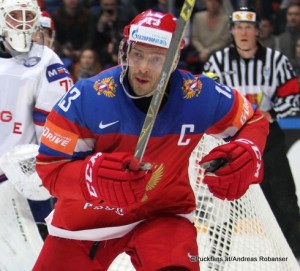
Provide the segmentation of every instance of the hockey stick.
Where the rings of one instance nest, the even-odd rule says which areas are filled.
[[[141,161],[145,151],[158,112],[160,106],[171,74],[173,70],[174,61],[179,51],[180,46],[184,33],[186,27],[189,20],[191,16],[192,11],[195,4],[195,0],[185,0],[183,4],[174,34],[166,58],[165,62],[163,66],[161,74],[150,104],[137,144],[134,155],[139,161]]]
[[[202,164],[203,169],[204,167],[205,172],[209,172],[212,173],[220,168],[224,166],[228,163],[227,160],[226,160],[222,158],[218,158],[218,159],[207,162]]]

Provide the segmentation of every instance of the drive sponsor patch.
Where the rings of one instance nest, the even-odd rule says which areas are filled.
[[[55,64],[53,64],[47,67],[46,74],[48,81],[48,82],[52,82],[61,79],[61,78],[70,77],[70,73],[69,72],[65,67],[63,64],[57,63]]]
[[[63,129],[57,126],[50,121],[48,120],[47,119],[44,130],[42,135],[41,142],[48,147],[57,151],[70,155],[72,155],[75,149],[76,144],[78,139],[78,135]]]

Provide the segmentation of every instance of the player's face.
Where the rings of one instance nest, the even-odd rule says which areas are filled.
[[[51,33],[52,31],[48,28],[44,28],[44,45],[49,47],[50,48],[51,48],[53,41],[52,33]]]
[[[27,30],[31,28],[33,26],[35,18],[36,18],[35,14],[33,12],[27,11],[24,12],[20,10],[14,10],[16,11],[11,11],[6,17],[6,23],[10,28],[14,28],[22,30]]]
[[[48,28],[43,28],[43,30],[42,32],[39,30],[36,32],[32,39],[33,41],[39,44],[44,45],[50,48],[52,48],[53,42],[52,30],[51,30]]]
[[[242,22],[238,22],[236,23],[235,23],[231,31],[235,41],[237,47],[245,51],[249,51],[255,48],[256,48],[258,31],[255,24],[254,23]]]
[[[154,91],[160,75],[165,59],[166,59],[167,49],[152,47],[142,46],[135,44],[128,54],[128,66],[129,64],[128,75],[130,84],[134,91],[137,96],[143,96],[148,94]]]

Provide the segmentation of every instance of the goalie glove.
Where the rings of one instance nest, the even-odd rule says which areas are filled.
[[[140,170],[139,163],[135,157],[131,154],[122,152],[108,153],[103,153],[99,152],[87,158],[83,167],[84,171],[84,179],[82,186],[83,195],[87,201],[101,201],[108,205],[120,208],[125,208],[136,204],[140,202],[145,192],[146,186],[152,174],[152,170]],[[134,169],[136,170],[129,170],[129,166]]]
[[[203,183],[207,184],[209,189],[213,194],[215,196],[221,199],[233,200],[238,199],[245,194],[250,184],[259,183],[262,181],[263,175],[263,163],[260,151],[254,143],[246,139],[238,139],[227,144],[221,145],[215,148],[199,162],[201,166],[208,162],[221,159],[226,160],[226,164],[212,172],[206,172]]]

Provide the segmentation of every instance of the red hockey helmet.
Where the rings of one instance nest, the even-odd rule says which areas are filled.
[[[165,48],[169,48],[172,38],[176,28],[176,18],[172,14],[168,13],[164,13],[158,12],[151,10],[147,10],[142,13],[138,15],[133,19],[129,25],[125,26],[123,33],[125,38],[129,41],[140,43],[145,45]],[[184,46],[184,40],[182,40],[180,48],[181,50]]]
[[[53,20],[47,11],[41,11],[40,22],[42,27],[51,29],[53,31],[55,28],[54,22]]]

